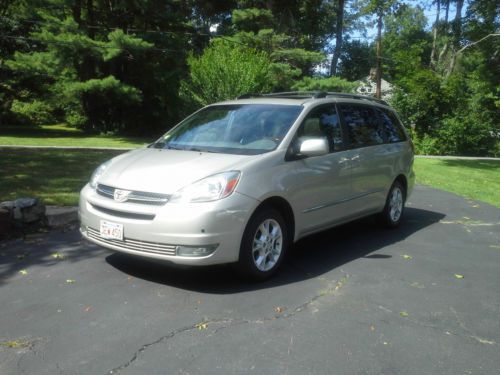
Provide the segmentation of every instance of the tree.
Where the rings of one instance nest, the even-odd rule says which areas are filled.
[[[28,2],[26,10],[18,22],[29,24],[30,28],[27,33],[14,39],[28,41],[28,49],[16,51],[4,64],[8,69],[16,92],[11,110],[21,120],[30,111],[44,109],[56,121],[65,121],[89,131],[119,131],[127,133],[156,132],[166,122],[177,121],[176,105],[178,89],[185,63],[185,46],[188,37],[182,30],[188,31],[182,21],[189,12],[175,1],[146,0],[134,5],[119,1],[114,3],[112,7],[94,0],[75,1],[69,10],[63,0],[56,0],[51,7],[39,7],[35,1]]]
[[[338,61],[340,57],[342,49],[343,35],[344,20],[344,16],[345,0],[337,0],[337,4],[336,13],[337,17],[336,26],[336,42],[334,52],[332,58],[330,74],[331,76],[335,76],[337,73],[337,69]]]
[[[232,99],[247,93],[258,93],[268,91],[270,87],[270,61],[268,56],[265,52],[232,43],[223,39],[214,39],[209,47],[204,50],[203,54],[199,58],[192,55],[187,59],[190,70],[190,76],[183,84],[182,89],[185,97],[193,98],[197,106],[204,106],[214,102]]]

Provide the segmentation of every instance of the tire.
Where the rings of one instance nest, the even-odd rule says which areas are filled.
[[[245,278],[259,281],[267,279],[275,274],[283,260],[286,252],[289,246],[289,231],[286,223],[282,216],[277,210],[270,208],[266,208],[256,212],[251,218],[245,229],[240,247],[240,254],[237,266],[240,273]]]
[[[395,228],[399,226],[401,222],[404,211],[405,206],[406,192],[403,186],[399,181],[395,181],[392,186],[387,197],[384,209],[380,215],[379,215],[381,223],[385,226],[389,228]]]

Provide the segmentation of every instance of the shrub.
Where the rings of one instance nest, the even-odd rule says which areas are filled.
[[[304,91],[327,91],[353,93],[358,86],[358,82],[350,82],[344,79],[338,77],[320,78],[304,77],[303,79],[295,83],[292,87],[293,90]]]
[[[36,99],[30,102],[23,102],[16,99],[12,102],[11,110],[22,123],[27,123],[35,125],[41,125],[50,123],[54,121],[54,117],[52,113],[53,108],[46,102],[40,101]]]

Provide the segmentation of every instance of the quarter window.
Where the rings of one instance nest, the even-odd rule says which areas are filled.
[[[379,116],[381,123],[382,128],[385,134],[386,139],[390,143],[400,142],[405,140],[406,138],[405,134],[401,126],[399,121],[393,112],[391,111],[380,108],[375,109]]]
[[[385,143],[384,142],[384,133],[374,112],[369,106],[343,104],[339,106],[344,122],[346,126],[351,144],[354,147],[360,147]]]

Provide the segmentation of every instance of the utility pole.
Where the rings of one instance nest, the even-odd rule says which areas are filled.
[[[376,54],[376,88],[375,97],[379,99],[381,98],[381,77],[382,73],[381,60],[381,51],[382,17],[382,13],[383,13],[380,9],[378,13],[377,27],[377,31]]]

